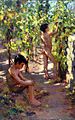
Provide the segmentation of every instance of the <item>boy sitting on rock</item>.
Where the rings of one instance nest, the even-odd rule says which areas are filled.
[[[13,92],[17,93],[22,91],[26,88],[28,88],[28,94],[29,100],[31,104],[36,106],[40,105],[40,102],[39,101],[35,99],[34,94],[34,85],[33,81],[29,80],[28,80],[25,78],[23,76],[20,70],[21,68],[22,70],[22,67],[26,64],[26,60],[24,56],[20,54],[19,54],[15,56],[14,63],[8,70],[7,78],[7,82],[10,90]]]

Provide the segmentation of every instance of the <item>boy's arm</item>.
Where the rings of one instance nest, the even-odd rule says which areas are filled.
[[[50,36],[55,35],[58,31],[58,22],[56,22],[55,25],[57,26],[55,30],[55,31],[49,33]]]
[[[26,77],[25,79],[21,72],[19,72],[19,76],[22,80],[26,80]]]
[[[46,43],[42,35],[41,34],[41,39],[44,45],[46,45]]]
[[[25,83],[17,74],[13,72],[12,74],[11,72],[12,77],[14,78],[16,82],[22,85],[25,85]]]

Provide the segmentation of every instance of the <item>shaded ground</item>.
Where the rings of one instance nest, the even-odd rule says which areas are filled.
[[[43,77],[43,66],[42,57],[40,54],[39,62],[42,64],[38,64],[34,62],[30,62],[29,66],[30,70],[30,73],[23,73],[27,78],[32,79],[36,82],[36,87],[37,91],[34,93],[36,94],[38,99],[42,104],[41,106],[37,107],[33,107],[30,105],[26,96],[23,95],[25,94],[12,94],[8,92],[8,90],[5,80],[6,82],[5,74],[6,76],[6,71],[8,67],[7,57],[7,53],[5,49],[1,48],[0,49],[0,120],[75,120],[75,114],[74,116],[75,111],[75,107],[72,104],[70,100],[71,99],[67,99],[66,94],[65,85],[62,83],[54,83],[52,79],[52,82],[51,80],[47,82],[46,81]],[[49,63],[49,69],[53,68],[52,67],[52,63]],[[45,92],[42,94],[43,90]],[[23,98],[20,96],[24,96]],[[49,71],[50,73],[52,72],[50,71]]]

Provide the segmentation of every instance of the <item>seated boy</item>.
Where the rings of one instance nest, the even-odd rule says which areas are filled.
[[[14,63],[8,70],[7,79],[7,81],[9,88],[12,92],[17,92],[15,93],[20,92],[26,88],[28,88],[28,94],[30,103],[37,106],[41,104],[40,103],[39,101],[35,99],[34,94],[34,85],[33,81],[29,80],[27,80],[27,79],[23,77],[22,73],[20,72],[20,68],[21,70],[24,65],[25,63],[26,65],[26,59],[24,58],[25,57],[20,54],[19,54],[15,56]]]

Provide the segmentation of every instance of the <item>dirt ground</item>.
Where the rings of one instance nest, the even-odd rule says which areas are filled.
[[[75,120],[75,106],[73,105],[72,104],[70,100],[66,95],[66,93],[65,84],[59,82],[55,83],[54,80],[48,80],[48,81],[43,78],[43,64],[42,55],[39,56],[38,60],[40,63],[40,64],[33,62],[30,61],[29,64],[29,71],[31,72],[27,73],[23,72],[23,73],[26,78],[34,80],[36,84],[36,87],[35,87],[37,91],[35,91],[35,94],[37,98],[41,103],[42,104],[38,107],[31,106],[28,101],[27,97],[23,94],[18,94],[10,93],[6,84],[6,72],[8,68],[7,53],[6,49],[5,49],[2,47],[0,47],[0,120]],[[49,62],[49,74],[53,73],[52,72],[51,70],[52,68],[52,63]]]

